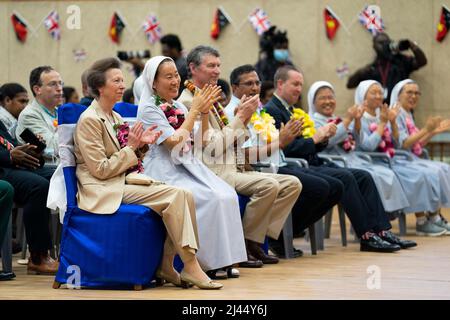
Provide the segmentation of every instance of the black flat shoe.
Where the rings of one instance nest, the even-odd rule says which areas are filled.
[[[214,280],[221,279],[228,279],[227,271],[226,271],[222,269],[215,269],[217,270],[212,270],[206,271],[206,273],[208,276],[210,278]]]
[[[397,251],[401,249],[400,245],[390,243],[381,239],[380,237],[376,235],[372,235],[369,239],[361,239],[360,250],[360,251],[379,252],[384,252],[388,253]]]
[[[380,237],[381,239],[390,243],[393,244],[399,245],[401,248],[401,249],[405,249],[417,246],[417,243],[413,241],[409,240],[403,240],[396,236],[390,231],[384,231],[384,235]]]

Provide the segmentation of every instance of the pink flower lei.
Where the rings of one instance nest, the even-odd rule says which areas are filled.
[[[129,124],[126,122],[123,123],[114,125],[114,130],[116,131],[118,140],[120,145],[120,148],[125,148],[123,147],[127,146],[129,130]],[[138,163],[136,166],[132,167],[127,170],[127,174],[130,173],[134,172],[143,173],[144,171],[142,161],[139,157],[138,159]]]
[[[164,113],[170,125],[176,130],[182,125],[185,119],[185,116],[183,110],[176,108],[174,104],[171,104],[162,100],[162,98],[157,95],[155,97],[155,102],[156,106],[159,106]]]
[[[408,133],[410,136],[418,132],[419,132],[419,130],[415,125],[413,121],[407,115],[406,120],[406,125]],[[419,156],[422,154],[423,150],[422,146],[420,142],[416,142],[412,147],[411,150],[415,155]]]
[[[391,157],[391,158],[394,156],[395,152],[394,146],[391,135],[390,129],[386,126],[384,130],[383,134],[381,138],[382,139],[378,146],[378,151],[385,153]],[[369,125],[369,129],[372,133],[376,131],[378,128],[378,124],[374,122]]]
[[[173,104],[166,102],[159,96],[155,94],[155,102],[156,106],[159,106],[164,113],[170,125],[176,130],[181,127],[185,120],[185,116],[183,110],[178,108]],[[185,144],[182,149],[183,152],[186,153],[190,151],[190,146],[193,141],[191,137]]]
[[[355,150],[356,146],[356,144],[353,135],[350,131],[347,131],[348,135],[346,139],[341,143],[341,147],[343,148],[345,152],[349,152]],[[328,123],[333,123],[336,125],[340,124],[342,121],[343,120],[339,117],[336,117],[336,118],[328,120]]]

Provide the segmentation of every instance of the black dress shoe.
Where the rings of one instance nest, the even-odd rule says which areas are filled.
[[[245,268],[259,268],[263,267],[263,263],[262,261],[257,259],[250,254],[246,254],[248,255],[248,260],[244,262],[239,263],[239,266]]]
[[[269,242],[269,246],[270,250],[278,257],[281,258],[286,259],[284,245],[282,241],[270,240]],[[295,248],[293,248],[293,253],[292,258],[297,258],[303,256],[303,251],[299,249]]]
[[[380,237],[376,235],[372,235],[369,239],[361,239],[360,250],[360,251],[379,252],[394,252],[400,250],[401,248],[399,245],[390,243],[381,239]]]
[[[6,272],[0,271],[0,281],[3,281],[10,280],[16,277],[16,275],[12,272]]]
[[[382,240],[389,242],[389,243],[398,245],[403,249],[405,249],[417,246],[417,243],[413,241],[409,240],[403,240],[396,236],[390,231],[383,231],[384,235],[382,236],[380,236]]]
[[[274,256],[267,255],[262,248],[260,243],[250,240],[246,239],[246,245],[248,254],[259,260],[261,260],[263,264],[275,264],[279,262],[278,258]]]

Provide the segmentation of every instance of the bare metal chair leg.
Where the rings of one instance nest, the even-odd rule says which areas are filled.
[[[59,219],[59,214],[56,212],[52,210],[51,212],[50,219],[51,229],[52,243],[52,247],[50,251],[50,255],[53,259],[57,259],[59,255],[58,244],[58,239]]]
[[[21,259],[17,261],[20,264],[27,264],[28,262],[26,258],[27,256],[27,243],[25,231],[25,228],[23,220],[23,208],[18,208],[17,211],[16,225],[17,227],[17,238],[18,240],[22,245]]]
[[[2,268],[3,272],[12,272],[12,215],[10,215],[7,229],[1,250],[2,256]]]
[[[317,247],[318,250],[324,250],[324,235],[323,220],[322,218],[319,220],[314,224],[315,232]]]
[[[294,258],[293,257],[293,231],[292,218],[292,214],[290,213],[287,218],[284,226],[282,231],[283,235],[283,239],[286,259]]]
[[[327,239],[331,238],[330,237],[331,231],[332,220],[332,216],[333,208],[329,210],[325,216],[325,232],[324,237]]]
[[[398,217],[399,226],[399,230],[400,236],[405,236],[407,232],[406,220],[406,216],[404,212],[402,212]]]
[[[339,216],[339,220],[341,232],[341,236],[342,246],[347,246],[346,228],[345,215],[343,207],[339,203],[338,208]]]
[[[314,225],[310,225],[308,228],[309,237],[311,244],[311,251],[312,255],[317,255],[317,247],[316,238],[315,229]]]

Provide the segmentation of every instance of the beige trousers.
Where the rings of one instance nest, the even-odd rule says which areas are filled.
[[[263,243],[266,235],[274,239],[278,238],[286,220],[296,201],[301,191],[302,186],[298,178],[288,175],[266,173],[247,171],[249,172],[237,172],[235,176],[235,189],[237,193],[250,197],[250,201],[247,205],[243,219],[243,226],[245,238],[259,243]]]
[[[180,188],[163,184],[155,184],[148,186],[125,184],[124,193],[122,202],[128,204],[139,204],[150,208],[161,215],[162,219],[167,231],[167,235],[164,247],[164,255],[171,255],[178,253],[184,262],[193,259],[199,243],[198,239],[194,199],[190,191]]]

